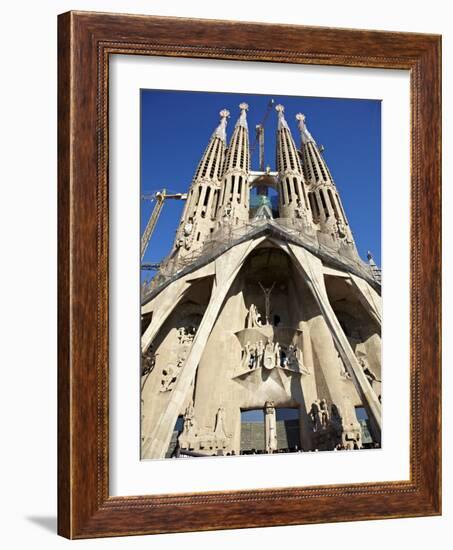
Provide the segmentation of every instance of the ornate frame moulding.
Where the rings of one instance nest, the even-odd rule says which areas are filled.
[[[58,532],[67,538],[79,538],[281,525],[436,515],[441,513],[441,463],[440,291],[441,136],[440,132],[441,86],[440,78],[441,38],[435,35],[234,22],[80,12],[69,12],[59,16],[58,38],[59,56],[58,148],[59,222],[59,300],[58,397],[59,401]],[[355,484],[126,497],[109,496],[108,353],[108,130],[109,54],[206,58],[410,70],[411,119],[410,384],[411,397],[410,480]]]

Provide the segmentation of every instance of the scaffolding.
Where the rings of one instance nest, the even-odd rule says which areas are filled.
[[[302,246],[331,264],[347,270],[367,280],[375,288],[380,289],[380,274],[370,264],[364,261],[347,245],[341,245],[340,249],[331,247],[319,242],[316,230],[306,227],[301,219],[279,218],[275,219],[254,219],[236,226],[228,225],[221,225],[218,230],[212,233],[202,247],[183,257],[173,253],[162,260],[159,264],[159,269],[149,283],[142,286],[142,301],[148,300],[164,285],[185,272],[196,269],[214,259],[233,246],[245,240],[250,239],[270,226],[280,233],[284,240]]]

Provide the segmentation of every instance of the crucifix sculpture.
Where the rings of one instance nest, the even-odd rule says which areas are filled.
[[[266,325],[270,325],[270,295],[275,285],[275,280],[271,287],[267,288],[264,287],[261,283],[261,282],[258,283],[260,286],[265,296],[265,315]]]

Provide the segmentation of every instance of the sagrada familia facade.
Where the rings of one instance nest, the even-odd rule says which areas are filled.
[[[300,136],[300,148],[295,144],[281,104],[276,106],[278,121],[275,170],[251,171],[247,105],[243,103],[228,146],[226,129],[229,112],[225,109],[199,163],[188,193],[172,250],[142,295],[141,455],[143,459],[186,456],[229,455],[378,447],[381,442],[381,273],[370,256],[368,263],[360,259],[336,184],[302,114],[296,115]]]

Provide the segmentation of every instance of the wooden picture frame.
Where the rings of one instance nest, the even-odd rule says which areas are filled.
[[[326,28],[80,12],[70,12],[59,16],[58,191],[58,291],[59,295],[58,394],[58,533],[69,538],[80,538],[253,527],[433,515],[441,514],[441,334],[440,330],[441,268],[441,126],[440,37],[435,35]],[[411,393],[410,460],[410,480],[360,484],[124,497],[109,497],[109,460],[108,389],[109,385],[108,234],[108,112],[109,58],[111,54],[185,57],[410,70],[411,123],[410,389]]]

